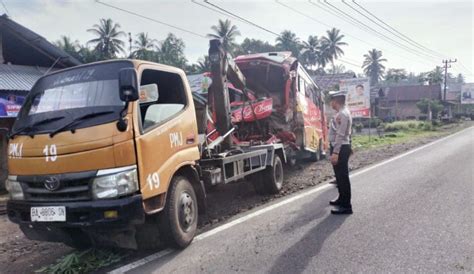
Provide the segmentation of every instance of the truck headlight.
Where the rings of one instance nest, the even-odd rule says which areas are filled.
[[[97,177],[93,180],[92,187],[92,191],[94,199],[102,199],[115,198],[136,192],[138,189],[138,179],[136,166],[133,166],[128,168],[122,168],[106,170],[102,170],[98,172]]]
[[[23,190],[21,186],[20,182],[17,181],[17,176],[8,176],[8,178],[5,183],[7,191],[9,192],[10,199],[13,200],[24,200],[24,195]]]

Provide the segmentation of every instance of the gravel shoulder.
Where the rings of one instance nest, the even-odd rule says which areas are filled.
[[[255,207],[293,193],[316,185],[333,178],[333,171],[330,164],[326,159],[316,163],[306,162],[298,163],[296,167],[285,171],[285,183],[281,194],[262,196],[256,195],[252,185],[248,182],[241,182],[217,187],[208,194],[208,210],[206,215],[200,219],[199,230],[203,232],[211,229],[235,215],[249,210]],[[0,215],[0,273],[30,273],[44,266],[54,262],[58,258],[69,253],[74,250],[62,244],[31,241],[25,238],[17,225],[10,223],[5,215]],[[350,169],[354,170],[378,162],[440,138],[460,130],[474,125],[472,121],[442,127],[434,134],[427,136],[422,136],[400,143],[372,148],[356,150],[350,160]],[[136,254],[131,256],[135,258],[143,254]]]

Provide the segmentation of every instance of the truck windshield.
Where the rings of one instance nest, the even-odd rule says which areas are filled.
[[[118,75],[121,68],[134,66],[129,61],[115,62],[91,65],[63,71],[52,74],[39,79],[27,97],[12,130],[12,134],[25,134],[32,135],[40,133],[47,133],[56,132],[58,128],[62,128],[79,117],[87,117],[74,124],[75,128],[87,127],[109,122],[118,119],[120,111],[125,104],[119,99]],[[100,112],[105,115],[86,115]]]

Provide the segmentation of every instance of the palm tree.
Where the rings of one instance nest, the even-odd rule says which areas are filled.
[[[211,27],[211,29],[215,32],[206,35],[210,38],[219,39],[221,39],[223,44],[224,49],[229,52],[233,52],[232,51],[236,45],[234,42],[236,37],[240,35],[240,31],[238,30],[237,26],[231,24],[233,23],[228,19],[224,21],[220,19],[219,18],[218,24]]]
[[[100,24],[94,24],[93,28],[86,30],[96,35],[98,37],[88,41],[88,44],[95,44],[95,50],[100,54],[103,59],[115,58],[118,53],[124,51],[123,46],[124,48],[125,43],[119,38],[122,36],[126,36],[125,32],[119,30],[121,26],[117,23],[113,23],[112,19],[100,19]]]
[[[331,55],[329,51],[328,44],[324,41],[322,41],[320,46],[319,49],[318,59],[317,60],[318,68],[324,70],[324,69],[327,64],[327,63],[331,62]]]
[[[303,63],[309,68],[316,66],[318,59],[318,55],[320,54],[319,49],[320,45],[320,41],[317,36],[311,36],[310,34],[307,41],[303,41],[302,46],[302,55]]]
[[[384,58],[382,58],[382,51],[374,49],[372,49],[366,54],[364,56],[365,59],[362,66],[364,68],[364,72],[366,76],[370,78],[371,84],[372,85],[374,85],[378,83],[378,81],[382,79],[385,70],[385,66],[381,63],[388,61]]]
[[[437,66],[434,70],[430,71],[427,75],[427,79],[430,85],[437,84],[439,84],[443,82],[443,71],[441,67]]]
[[[209,72],[211,70],[211,66],[209,58],[206,54],[204,57],[199,59],[197,64],[196,65],[196,69],[201,73],[205,72]]]
[[[54,44],[61,49],[71,55],[76,55],[79,47],[79,43],[76,39],[76,41],[72,41],[70,37],[66,36],[62,35],[59,40],[57,40]]]
[[[335,28],[332,29],[327,31],[327,37],[322,38],[327,47],[328,55],[328,57],[334,67],[334,60],[343,55],[344,55],[344,51],[340,47],[348,44],[347,43],[341,41],[344,37],[344,35],[340,34],[340,30]]]
[[[293,56],[297,58],[299,57],[300,50],[301,46],[299,40],[299,38],[297,38],[296,34],[292,32],[289,30],[284,30],[276,39],[277,44],[276,45],[277,49],[282,50],[286,50],[291,51]]]
[[[132,57],[135,58],[144,60],[148,60],[152,61],[153,59],[154,51],[156,48],[157,40],[155,39],[151,39],[148,35],[148,33],[147,33],[142,32],[137,34],[137,38],[134,42],[134,44],[133,48],[135,49],[132,53]]]

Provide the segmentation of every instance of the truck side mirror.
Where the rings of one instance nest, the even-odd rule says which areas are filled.
[[[119,91],[120,99],[125,102],[129,102],[138,100],[139,98],[138,84],[137,75],[135,69],[131,68],[124,68],[119,71]]]

